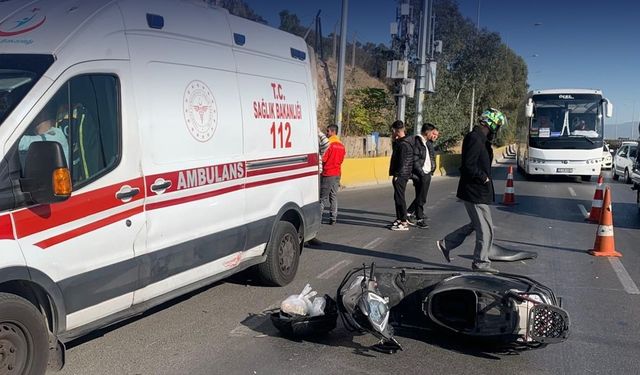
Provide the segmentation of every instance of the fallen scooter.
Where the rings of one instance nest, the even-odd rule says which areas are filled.
[[[353,269],[346,274],[336,293],[337,312],[347,329],[371,333],[381,341],[372,348],[389,354],[403,348],[394,336],[394,328],[416,328],[425,329],[425,335],[440,329],[463,337],[503,344],[513,344],[526,348],[535,348],[564,341],[568,338],[570,323],[568,313],[561,308],[561,302],[549,288],[527,277],[509,274],[491,274],[468,271],[454,271],[435,268],[377,267],[373,264]],[[336,315],[330,314],[322,319],[331,320]],[[300,317],[301,321],[316,319]],[[324,324],[332,329],[336,324]]]

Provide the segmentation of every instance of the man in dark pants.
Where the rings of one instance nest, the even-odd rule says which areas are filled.
[[[409,224],[425,229],[429,227],[426,221],[426,217],[424,214],[424,206],[426,202],[432,176],[436,168],[434,147],[433,143],[438,137],[438,130],[436,126],[429,123],[422,124],[420,135],[415,136],[413,149],[414,151],[412,179],[415,190],[415,198],[408,208],[408,220]]]
[[[327,133],[329,144],[322,157],[322,165],[323,167],[321,177],[320,197],[321,215],[328,203],[330,210],[330,214],[329,225],[335,224],[337,220],[338,208],[337,193],[339,188],[341,173],[341,167],[346,153],[345,148],[338,136],[338,125],[329,125],[327,128]]]
[[[396,219],[390,229],[396,231],[406,231],[409,229],[408,225],[406,201],[405,196],[406,186],[411,174],[413,166],[413,147],[409,137],[406,137],[404,123],[398,119],[392,125],[393,148],[390,165],[389,175],[393,177],[392,181],[394,189],[394,198],[396,215]]]
[[[493,239],[493,230],[491,214],[489,206],[494,200],[494,189],[491,174],[491,166],[493,155],[491,144],[501,126],[506,125],[506,118],[503,113],[495,109],[491,108],[484,111],[480,117],[479,125],[475,126],[472,131],[467,134],[463,140],[461,173],[457,193],[457,197],[463,201],[471,222],[446,235],[444,239],[436,242],[438,248],[449,263],[450,261],[449,252],[459,246],[472,232],[476,231],[476,239],[472,269],[479,271],[495,273],[499,271],[490,267],[489,253]]]

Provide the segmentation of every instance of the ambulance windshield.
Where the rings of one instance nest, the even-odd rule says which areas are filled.
[[[0,124],[4,123],[5,120],[26,95],[46,70],[53,63],[53,56],[47,55],[0,55]]]

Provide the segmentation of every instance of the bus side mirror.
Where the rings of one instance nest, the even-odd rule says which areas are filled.
[[[605,101],[605,115],[607,118],[611,118],[613,115],[613,106],[611,102],[607,101]]]
[[[525,108],[525,115],[528,119],[529,118],[533,117],[533,102],[531,98],[529,98]]]
[[[24,177],[20,179],[20,186],[23,192],[29,196],[32,202],[39,204],[48,204],[67,200],[71,194],[72,186],[70,173],[62,147],[59,142],[51,141],[38,141],[31,144],[28,149],[24,165]]]

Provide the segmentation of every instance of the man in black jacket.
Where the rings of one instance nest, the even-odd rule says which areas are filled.
[[[491,174],[491,165],[493,157],[491,142],[500,128],[506,123],[506,118],[503,113],[491,107],[483,112],[478,125],[464,137],[462,148],[462,164],[460,169],[461,173],[457,193],[457,197],[463,201],[467,212],[470,218],[470,222],[447,235],[444,239],[436,242],[438,248],[449,263],[450,261],[449,252],[459,246],[471,232],[476,232],[476,241],[472,269],[479,271],[497,273],[498,271],[490,267],[489,253],[493,239],[493,228],[489,204],[494,201],[494,189]]]
[[[424,206],[426,202],[432,176],[436,168],[435,157],[434,142],[437,138],[439,134],[436,126],[430,123],[426,123],[422,125],[420,134],[414,136],[413,156],[414,154],[413,163],[412,179],[415,190],[415,198],[408,208],[408,218],[409,224],[425,229],[429,227],[426,221],[426,217],[424,214]]]
[[[394,189],[394,198],[396,214],[396,219],[390,229],[397,231],[404,231],[408,230],[407,209],[405,195],[406,186],[411,174],[413,166],[413,147],[409,138],[405,134],[405,129],[403,121],[397,120],[392,124],[393,140],[389,175],[393,177],[392,181]]]

